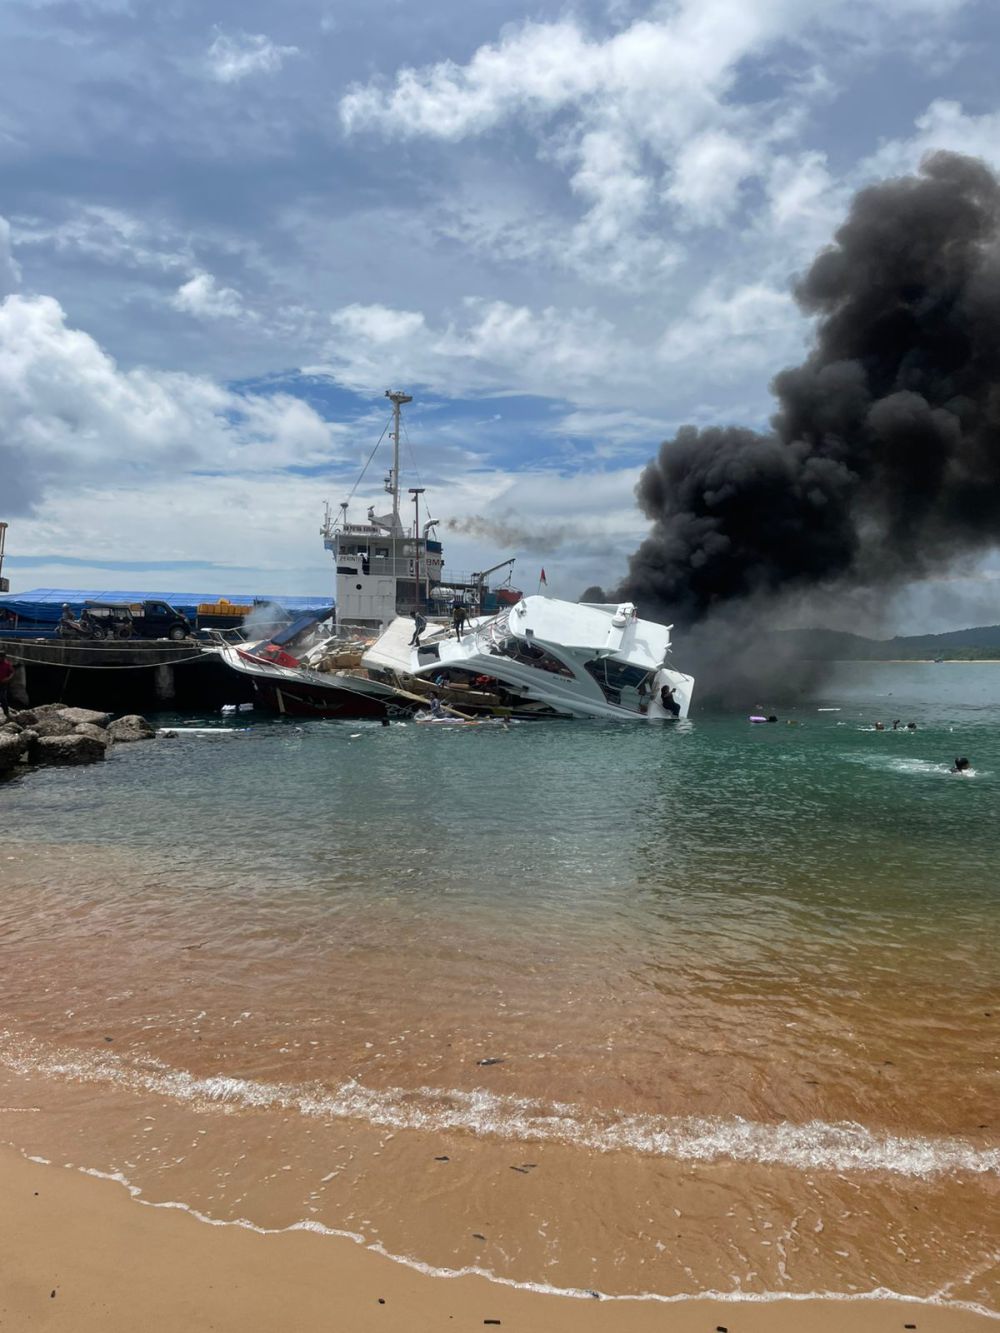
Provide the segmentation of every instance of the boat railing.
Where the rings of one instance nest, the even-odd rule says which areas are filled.
[[[474,631],[478,644],[488,650],[491,647],[502,650],[510,636],[509,626],[510,610],[507,609],[479,625]]]

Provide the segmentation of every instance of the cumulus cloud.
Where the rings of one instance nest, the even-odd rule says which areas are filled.
[[[288,395],[239,394],[205,377],[137,368],[122,370],[87,333],[70,327],[61,306],[53,298],[10,295],[0,306],[0,440],[7,455],[3,469],[5,498],[14,513],[28,510],[50,490],[68,489],[108,472],[141,473],[160,479],[190,470],[223,466],[231,472],[276,470],[289,465],[329,460],[335,450],[337,431],[301,399]]]
[[[719,220],[729,211],[732,195],[755,161],[742,139],[767,137],[766,123],[725,106],[725,96],[739,62],[778,31],[782,20],[797,12],[789,0],[750,4],[726,0],[682,0],[668,18],[637,20],[609,37],[592,36],[575,20],[524,23],[476,50],[465,65],[446,60],[420,70],[403,68],[389,89],[373,83],[351,88],[339,103],[342,123],[347,132],[375,131],[390,137],[427,137],[453,141],[490,131],[518,117],[538,136],[541,153],[563,171],[585,211],[569,242],[578,265],[617,264],[614,279],[626,278],[657,253],[650,226],[667,206],[692,221]],[[798,9],[809,11],[816,1],[804,0]]]
[[[912,172],[930,151],[946,149],[982,158],[995,167],[1000,167],[1000,111],[970,116],[956,100],[935,99],[925,112],[916,118],[914,134],[906,138],[889,140],[883,143],[877,151],[862,161],[857,173],[860,178],[876,179]]]
[[[199,272],[179,287],[169,301],[176,310],[204,319],[238,318],[246,314],[241,297],[234,289],[218,285],[211,273]]]
[[[754,150],[731,133],[719,130],[707,130],[682,145],[674,158],[670,182],[665,197],[678,207],[685,221],[691,224],[722,224],[736,205],[739,187],[757,168],[757,155]]]
[[[347,135],[373,131],[390,139],[423,137],[451,143],[491,133],[515,121],[537,140],[539,156],[560,171],[585,212],[562,244],[564,259],[585,274],[637,285],[637,274],[659,275],[678,262],[677,246],[663,245],[663,231],[723,225],[736,211],[745,185],[756,180],[766,184],[786,143],[800,132],[813,106],[828,99],[836,86],[816,56],[823,30],[835,34],[830,47],[842,64],[852,49],[866,59],[881,45],[908,45],[907,21],[918,22],[927,41],[966,0],[846,0],[834,7],[821,0],[678,0],[602,34],[569,17],[553,22],[523,21],[475,49],[464,64],[450,58],[421,68],[402,67],[388,84],[377,79],[350,87],[338,108]],[[750,61],[768,61],[773,98],[739,98],[739,77]]]
[[[356,338],[378,345],[408,340],[421,333],[424,327],[424,316],[418,312],[392,309],[381,304],[362,305],[355,303],[334,312],[329,318],[338,333],[349,339]]]
[[[206,63],[210,77],[223,84],[236,83],[249,76],[257,74],[272,74],[279,71],[286,59],[299,54],[298,48],[291,45],[278,45],[265,35],[241,33],[231,36],[218,31],[207,52]]]

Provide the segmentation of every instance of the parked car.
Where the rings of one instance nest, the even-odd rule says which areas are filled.
[[[134,638],[150,639],[167,638],[178,642],[193,633],[191,623],[184,614],[162,601],[148,600],[140,603],[117,603],[90,601],[84,603],[81,619],[95,638]]]

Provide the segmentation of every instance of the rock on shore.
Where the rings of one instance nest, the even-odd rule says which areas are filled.
[[[70,734],[41,736],[28,747],[28,762],[46,765],[58,764],[63,765],[90,763],[105,757],[106,745],[86,735]]]
[[[110,723],[107,729],[111,739],[116,742],[130,742],[155,738],[155,730],[147,720],[138,715],[126,715]]]
[[[28,743],[22,733],[1,731],[0,736],[0,774],[7,773],[22,761],[22,757],[27,753]]]
[[[102,760],[114,742],[131,742],[155,738],[155,729],[139,715],[126,715],[112,722],[110,714],[88,709],[67,707],[57,704],[47,704],[14,713],[10,719],[0,721],[0,777],[24,766],[79,765]]]

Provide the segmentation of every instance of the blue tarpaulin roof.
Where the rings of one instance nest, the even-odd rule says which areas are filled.
[[[147,601],[162,601],[194,619],[199,603],[217,603],[224,598],[236,606],[257,603],[277,604],[292,615],[321,614],[330,611],[334,601],[331,597],[258,595],[210,592],[165,592],[39,588],[24,592],[0,595],[0,635],[10,626],[14,616],[20,631],[36,627],[42,632],[55,626],[60,617],[63,604],[68,604],[75,615],[79,615],[85,601],[132,603]]]

